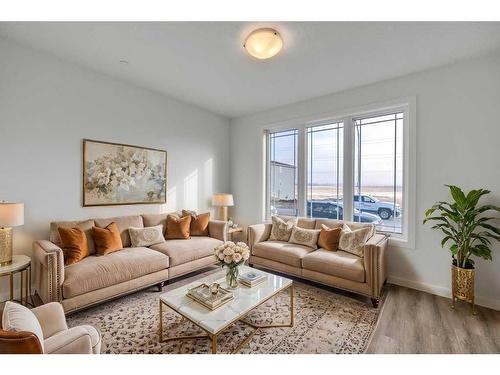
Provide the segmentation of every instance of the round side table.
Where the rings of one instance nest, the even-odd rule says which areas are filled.
[[[8,276],[9,281],[10,301],[18,302],[25,306],[29,305],[34,306],[32,298],[31,287],[31,258],[25,255],[14,255],[11,264],[0,267],[0,278]],[[20,273],[20,300],[14,300],[14,276],[16,273]],[[28,300],[31,299],[31,302]]]

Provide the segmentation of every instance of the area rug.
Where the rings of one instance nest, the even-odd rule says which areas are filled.
[[[318,353],[359,354],[365,351],[377,321],[381,308],[375,309],[368,303],[335,293],[330,290],[295,282],[295,327],[263,329],[258,331],[248,344],[239,351],[243,354],[250,353],[271,354]],[[194,339],[186,341],[171,341],[163,343],[158,342],[159,311],[158,292],[152,288],[70,315],[68,319],[68,326],[87,324],[95,326],[102,334],[102,353],[113,354],[127,353],[134,354],[144,353],[157,354],[209,353],[211,347],[208,339]],[[289,322],[289,293],[285,291],[277,295],[250,313],[246,319],[257,324],[284,323]],[[165,337],[202,334],[201,330],[169,309],[164,312],[164,333]],[[229,353],[242,342],[252,330],[246,324],[236,323],[221,334],[218,339],[218,352]],[[168,286],[165,291],[193,281],[195,277]],[[220,272],[212,273],[204,277],[215,280],[221,276]]]

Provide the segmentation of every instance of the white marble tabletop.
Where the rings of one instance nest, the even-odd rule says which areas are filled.
[[[31,262],[31,258],[25,255],[14,255],[12,259],[12,263],[4,266],[0,266],[0,275],[4,275],[9,274],[13,272],[18,271],[27,267]]]
[[[292,284],[292,280],[248,267],[243,265],[240,269],[240,275],[250,271],[266,274],[268,279],[264,282],[251,288],[245,286],[239,285],[236,289],[232,289],[234,299],[222,306],[212,311],[199,303],[186,296],[187,290],[200,284],[205,282],[208,284],[212,283],[205,277],[191,283],[160,295],[160,299],[171,308],[185,316],[210,333],[216,334],[237,320],[243,318],[246,314],[259,305],[264,301]],[[214,281],[219,283],[222,287],[227,288],[225,277]]]

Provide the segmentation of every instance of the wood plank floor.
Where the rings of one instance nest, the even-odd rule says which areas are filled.
[[[469,305],[459,301],[455,310],[450,308],[451,300],[408,288],[392,285],[388,285],[387,294],[382,313],[366,353],[500,353],[500,312],[482,307],[476,307],[477,315],[472,315]]]

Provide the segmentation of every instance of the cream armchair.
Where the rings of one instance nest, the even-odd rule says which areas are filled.
[[[100,354],[101,338],[99,332],[92,326],[84,325],[71,328],[67,326],[64,312],[61,304],[54,302],[43,305],[30,310],[23,306],[7,301],[2,318],[2,331],[9,340],[0,341],[5,347],[0,347],[0,353],[21,353],[70,354]],[[27,339],[34,341],[29,350],[19,349]],[[17,344],[14,335],[19,334],[19,341]]]

